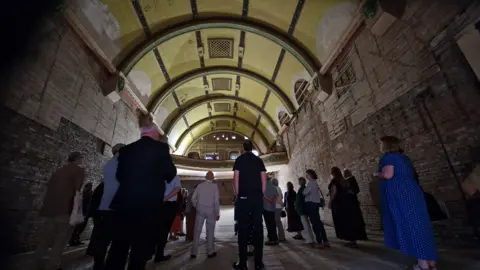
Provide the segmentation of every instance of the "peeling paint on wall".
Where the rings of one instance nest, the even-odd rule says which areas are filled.
[[[347,2],[349,3],[341,3],[334,6],[328,10],[320,21],[317,29],[316,44],[316,53],[321,62],[325,61],[336,45],[352,20],[357,7],[356,3]]]

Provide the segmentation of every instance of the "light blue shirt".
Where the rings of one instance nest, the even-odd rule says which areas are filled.
[[[323,198],[323,194],[321,192],[316,180],[309,180],[303,193],[305,196],[305,202],[309,202],[320,203],[320,199]]]
[[[179,188],[181,188],[181,185],[179,176],[175,176],[171,182],[170,183],[166,183],[166,186],[164,196],[166,196],[171,193],[174,189]],[[168,200],[169,202],[173,202],[177,200],[177,195],[175,195]]]
[[[278,193],[276,187],[273,185],[271,180],[267,180],[267,183],[265,192],[265,196],[269,198],[270,199],[274,199],[272,198],[278,195]],[[272,204],[269,202],[264,198],[263,201],[264,210],[272,212],[275,212],[276,208],[276,204]]]
[[[115,195],[119,186],[119,184],[116,178],[116,175],[118,163],[118,158],[119,157],[115,156],[107,162],[104,167],[103,173],[104,179],[104,190],[103,194],[98,210],[111,210],[109,207],[111,202]]]

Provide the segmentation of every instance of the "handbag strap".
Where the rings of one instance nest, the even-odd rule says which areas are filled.
[[[324,196],[322,191],[321,190],[320,186],[317,184],[317,187],[319,191],[322,198],[324,199]]]

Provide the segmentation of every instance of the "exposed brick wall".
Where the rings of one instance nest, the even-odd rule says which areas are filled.
[[[421,184],[425,190],[446,203],[452,217],[448,221],[435,225],[437,236],[444,244],[460,244],[463,240],[472,241],[472,228],[466,224],[466,214],[462,196],[453,174],[450,170],[437,135],[420,98],[428,90],[430,94],[425,101],[429,113],[438,129],[459,178],[464,179],[479,160],[480,135],[480,89],[479,84],[455,41],[455,35],[474,19],[480,17],[480,6],[477,2],[465,9],[467,1],[453,2],[428,0],[416,1],[407,1],[406,11],[401,20],[397,20],[382,37],[373,36],[367,27],[357,38],[345,58],[337,62],[339,70],[351,64],[355,75],[353,84],[336,88],[331,96],[322,104],[308,104],[302,108],[295,123],[291,125],[284,139],[291,156],[290,165],[281,171],[279,177],[282,182],[291,181],[304,174],[306,168],[313,168],[319,173],[322,190],[326,193],[332,165],[351,169],[359,182],[361,192],[359,196],[369,231],[377,231],[381,229],[380,215],[373,205],[369,191],[372,173],[377,169],[380,152],[378,139],[384,135],[395,135],[404,140],[406,153],[411,157],[420,175]],[[327,222],[331,222],[331,213],[326,209],[322,216]],[[334,80],[342,74],[333,69]]]
[[[102,167],[111,155],[108,146],[102,154],[97,147],[97,138],[91,134],[66,119],[62,119],[57,130],[51,130],[2,106],[2,115],[6,116],[1,119],[3,140],[10,143],[2,143],[1,148],[2,153],[0,161],[2,165],[0,172],[1,204],[7,210],[9,223],[13,224],[17,238],[14,252],[30,250],[36,245],[36,234],[41,223],[38,212],[42,204],[49,178],[55,169],[64,164],[69,153],[74,150],[80,150],[85,154],[84,165],[86,169],[86,181],[91,182],[96,186],[102,179]],[[89,234],[89,227],[84,234]]]
[[[32,250],[36,244],[38,229],[41,221],[37,215],[44,197],[46,185],[52,172],[62,164],[70,151],[79,150],[86,154],[85,164],[87,171],[86,181],[93,182],[95,187],[100,180],[103,166],[110,156],[111,146],[116,143],[128,143],[138,139],[139,135],[134,113],[122,102],[112,104],[100,91],[103,70],[60,17],[55,17],[43,21],[28,47],[27,54],[13,69],[8,78],[0,80],[0,87],[6,99],[0,104],[1,124],[0,186],[2,218],[2,226],[11,225],[6,230],[11,237],[11,248],[7,251],[14,253]],[[105,153],[100,153],[96,146],[99,141],[106,142]],[[83,236],[88,237],[90,228],[88,228]]]

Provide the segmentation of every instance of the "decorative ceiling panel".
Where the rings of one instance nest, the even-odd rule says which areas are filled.
[[[218,102],[220,103],[214,103],[213,106],[214,110],[216,113],[220,112],[224,112],[228,113],[232,112],[232,107],[230,103],[226,103],[222,102],[223,103]]]
[[[259,35],[251,33],[246,33],[245,38],[245,49],[243,61],[243,68],[256,72],[262,75],[267,78],[271,78],[273,74],[281,49],[281,47],[269,40]]]
[[[192,19],[191,7],[189,1],[178,1],[156,0],[139,0],[141,8],[142,6],[143,13],[151,29],[152,33],[155,33],[163,29],[169,25]],[[124,0],[123,1],[113,0],[119,2],[132,2]]]
[[[253,0],[249,2],[249,17],[262,21],[274,26],[282,31],[287,32],[297,5],[298,1],[288,0]]]
[[[231,126],[231,121],[229,120],[216,120],[215,123],[215,128],[218,129],[223,129],[230,128]]]
[[[213,75],[210,75],[206,76],[209,84],[209,89],[211,94],[215,94],[234,95],[236,91],[231,91],[234,89],[234,84],[236,77],[237,76],[226,74],[217,74]],[[213,82],[215,79],[219,79],[220,77],[222,80],[220,86],[213,91]],[[231,83],[231,88],[232,90],[223,90],[219,88],[228,88],[224,86],[226,85],[224,78],[225,79],[230,79]]]
[[[221,115],[233,115],[234,102],[232,101],[223,101],[220,103],[210,103],[212,108],[211,112],[212,116]],[[227,105],[231,108],[230,109],[227,113],[227,111],[217,111],[216,108],[217,110],[216,105],[219,104],[224,104],[224,106],[228,106]],[[208,115],[204,116],[207,117],[208,117]]]
[[[214,77],[212,77],[211,82],[211,87],[212,91],[231,91],[232,89],[232,78]]]
[[[169,74],[170,78],[174,78],[193,69],[200,68],[200,63],[197,50],[195,34],[194,32],[190,32],[179,36],[173,39],[158,46],[159,51],[166,68]]]
[[[234,39],[232,38],[208,38],[208,45],[209,57],[210,59],[219,58],[224,58],[233,59],[234,55]]]
[[[238,50],[240,35],[240,31],[231,29],[220,28],[216,29],[207,29],[201,31],[202,40],[204,47],[205,53],[204,57],[206,66],[228,65],[229,66],[237,66],[238,60]],[[232,58],[210,58],[210,55],[214,55],[218,52],[210,52],[209,39],[228,39],[232,40],[233,56]]]

